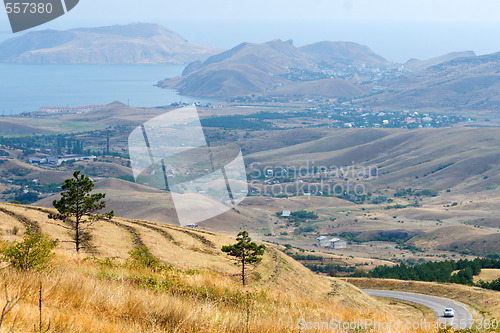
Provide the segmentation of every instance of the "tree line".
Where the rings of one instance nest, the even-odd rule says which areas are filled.
[[[417,264],[411,266],[403,263],[390,267],[386,265],[377,267],[367,273],[368,277],[375,278],[383,278],[405,280],[454,283],[468,285],[475,285],[483,288],[496,290],[500,291],[500,278],[494,281],[490,282],[479,281],[478,283],[474,283],[474,277],[480,274],[482,269],[500,269],[500,259],[492,258],[477,258],[473,260],[462,259],[457,261],[451,260],[447,260],[440,262],[429,262]]]

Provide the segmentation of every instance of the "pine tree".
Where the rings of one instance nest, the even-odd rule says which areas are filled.
[[[54,219],[61,220],[68,223],[72,231],[74,231],[74,241],[77,253],[79,252],[84,235],[84,231],[92,225],[94,221],[104,216],[111,218],[114,214],[113,210],[104,214],[99,214],[95,212],[105,208],[106,204],[103,200],[106,194],[100,193],[91,194],[94,184],[92,180],[79,171],[75,171],[72,178],[64,180],[66,184],[62,185],[61,200],[53,200],[53,205],[57,210],[59,214],[49,214],[49,218]]]
[[[262,259],[261,257],[264,253],[265,247],[264,245],[258,245],[251,241],[247,231],[243,231],[238,234],[237,239],[238,242],[235,244],[222,247],[222,251],[226,253],[231,256],[235,257],[241,266],[242,270],[241,277],[242,275],[242,282],[245,287],[246,283],[246,264],[255,265],[259,263]]]

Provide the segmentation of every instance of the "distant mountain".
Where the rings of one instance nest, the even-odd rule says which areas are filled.
[[[187,95],[218,98],[227,98],[252,94],[257,94],[269,96],[300,95],[306,96],[322,94],[327,96],[346,97],[351,97],[365,94],[363,89],[342,79],[321,82],[329,84],[324,85],[312,83],[326,78],[320,77],[332,62],[343,57],[342,66],[347,63],[348,54],[339,51],[328,57],[328,50],[317,45],[309,48],[296,48],[291,41],[282,41],[278,39],[269,42],[260,44],[250,43],[243,43],[230,50],[211,57],[203,62],[199,61],[188,65],[181,76],[158,82],[160,87],[175,89],[182,95]],[[372,59],[382,65],[384,59],[370,53],[368,48],[360,46],[351,49],[362,49],[365,53],[352,51],[357,57],[352,58],[353,62],[361,63],[363,59]],[[325,42],[328,49],[346,50],[352,47],[341,47],[335,43]],[[306,78],[291,80],[289,75],[298,73]]]
[[[478,56],[460,57],[434,65],[422,70],[402,76],[398,78],[376,83],[385,87],[384,92],[361,101],[376,106],[393,107],[407,109],[422,109],[477,110],[497,111],[500,107],[500,52],[486,55]]]
[[[304,46],[298,49],[310,56],[317,62],[329,66],[338,64],[347,65],[358,65],[379,66],[386,65],[387,60],[373,52],[369,47],[351,42],[338,42],[324,41]]]
[[[48,30],[28,33],[24,35],[10,39],[0,44],[0,62],[21,63],[52,64],[156,64],[164,63],[182,64],[205,59],[222,51],[216,48],[202,46],[190,43],[176,33],[159,25],[137,23],[139,24],[119,25],[95,28],[81,28],[64,31]]]
[[[476,54],[472,51],[464,51],[462,52],[455,52],[451,53],[441,56],[425,60],[411,59],[405,64],[405,67],[413,71],[418,71],[426,69],[430,67],[456,59],[463,58],[476,57]]]

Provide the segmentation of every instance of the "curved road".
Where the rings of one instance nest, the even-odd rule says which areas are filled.
[[[439,320],[439,322],[448,324],[460,329],[469,328],[470,329],[473,317],[467,308],[459,303],[448,299],[420,294],[395,291],[365,289],[361,290],[371,296],[385,297],[398,299],[414,303],[420,304],[429,308],[436,313]],[[444,318],[443,315],[444,309],[449,307],[453,308],[456,316],[453,318]]]

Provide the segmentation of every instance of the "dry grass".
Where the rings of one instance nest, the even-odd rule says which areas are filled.
[[[396,299],[391,298],[377,297],[377,301],[378,300],[386,306],[391,308],[394,314],[399,317],[405,317],[408,321],[413,322],[418,322],[425,321],[432,322],[436,320],[437,318],[436,314],[430,309],[422,305],[414,303]]]
[[[490,282],[496,280],[500,278],[500,269],[481,269],[481,273],[479,275],[475,276],[474,277],[474,282],[477,282],[481,280],[486,282]]]
[[[24,298],[7,318],[7,328],[16,320],[14,332],[35,332],[39,318],[38,304],[38,285],[43,283],[43,327],[51,327],[49,332],[291,332],[298,331],[298,320],[304,318],[308,321],[328,321],[333,318],[345,321],[353,321],[359,318],[371,318],[381,321],[396,320],[390,312],[382,309],[389,305],[359,296],[361,301],[354,305],[350,294],[330,298],[313,295],[309,296],[291,288],[282,288],[276,284],[256,285],[243,289],[236,280],[206,271],[187,271],[172,269],[159,274],[146,270],[127,269],[122,267],[100,267],[96,264],[65,253],[58,253],[55,270],[41,274],[21,273],[4,269],[0,274],[0,281],[7,284],[8,290],[15,290],[22,286],[29,286]]]
[[[329,322],[332,318],[349,322],[370,318],[379,322],[404,320],[416,314],[407,315],[403,306],[375,300],[344,281],[315,275],[291,258],[273,248],[268,248],[262,262],[251,275],[251,285],[243,288],[236,273],[239,269],[219,250],[222,245],[234,243],[234,237],[214,234],[198,230],[131,220],[115,219],[116,224],[101,222],[95,226],[93,243],[101,260],[112,255],[118,257],[108,265],[85,259],[88,255],[75,255],[65,244],[58,247],[52,271],[40,273],[20,273],[7,268],[0,271],[0,285],[6,285],[11,294],[23,286],[28,288],[24,298],[8,315],[4,330],[14,324],[14,332],[37,332],[39,316],[38,303],[38,287],[43,284],[43,326],[50,332],[266,332],[299,332],[299,318],[311,322]],[[161,271],[126,266],[127,252],[137,245],[132,242],[134,237],[148,246],[153,254],[172,266]],[[34,208],[3,204],[4,208],[37,221],[43,232],[63,237],[63,228]],[[3,239],[10,242],[13,238],[5,233],[18,221],[6,217],[2,225]],[[0,306],[6,299],[0,295]]]

